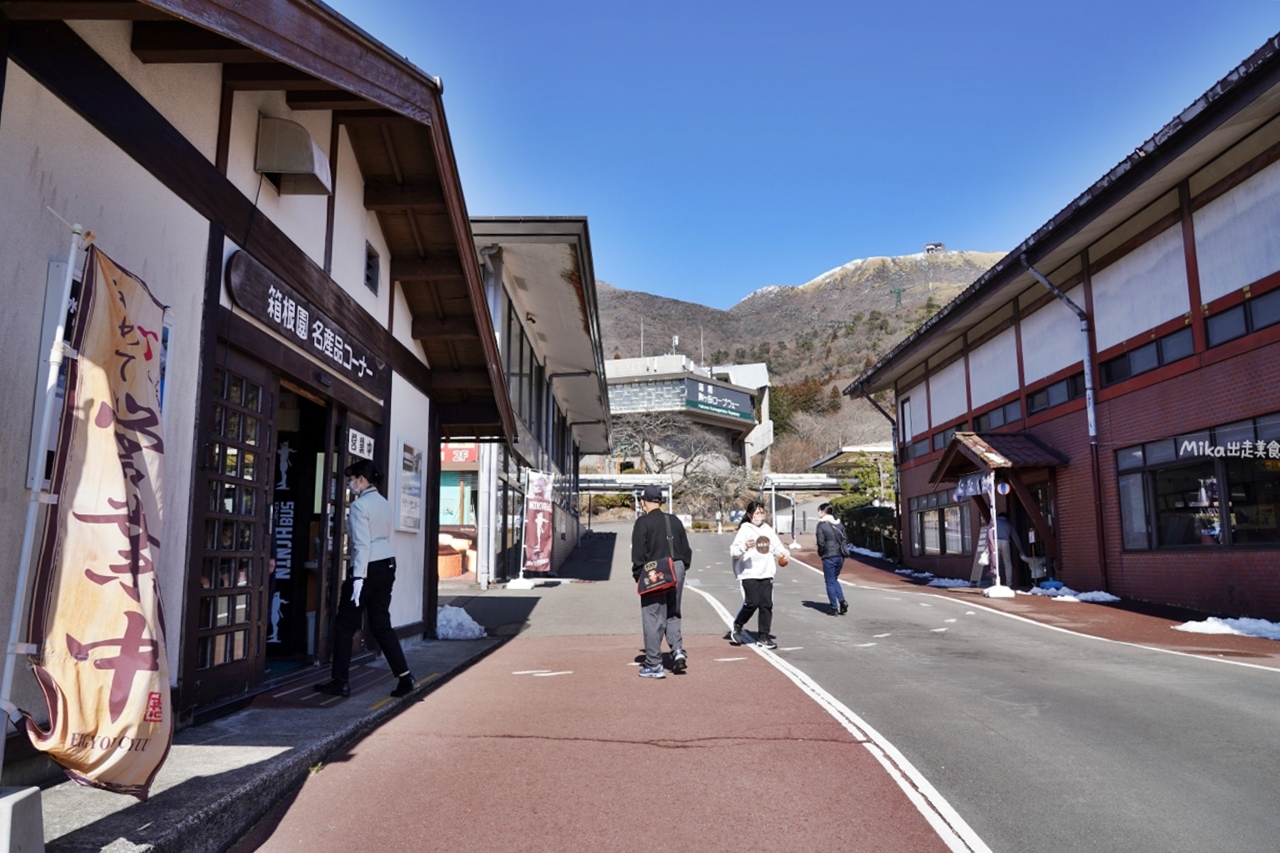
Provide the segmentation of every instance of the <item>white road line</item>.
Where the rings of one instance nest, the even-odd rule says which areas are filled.
[[[948,630],[948,629],[944,627],[942,628],[929,629],[932,631],[930,632],[938,632],[936,633],[944,632]]]
[[[948,619],[944,620],[944,622],[949,623],[954,623],[958,620],[954,618],[950,618],[952,619]]]
[[[745,657],[731,657],[727,658],[716,658],[712,660],[719,662],[729,662],[745,660],[748,659]]]
[[[547,677],[573,674],[573,671],[558,671],[556,672],[543,672],[531,673],[535,677]]]
[[[881,634],[873,635],[873,637],[877,639],[886,638],[892,635],[889,633],[883,633]]]
[[[549,672],[549,671],[542,669],[538,669],[536,670],[532,670],[514,671],[510,674],[515,675],[531,675]]]
[[[782,672],[842,725],[858,741],[868,747],[953,853],[992,853],[988,847],[945,799],[893,745],[863,720],[801,670],[773,653],[753,646],[752,650]],[[732,624],[732,618],[725,607],[706,591],[694,588],[694,592],[706,599],[727,626]]]
[[[942,600],[973,607],[977,607],[986,612],[1012,619],[1033,626],[1082,638],[1134,648],[1217,663],[1226,664],[1274,673],[1280,672],[1280,668],[1255,664],[1224,658],[1190,653],[1110,639],[1051,625],[997,609],[967,602],[961,602],[948,597],[925,593],[919,593],[931,595]],[[973,610],[966,613],[972,614]]]
[[[877,643],[872,642],[868,643],[857,644],[853,647],[860,648],[866,648],[871,647],[877,645]]]

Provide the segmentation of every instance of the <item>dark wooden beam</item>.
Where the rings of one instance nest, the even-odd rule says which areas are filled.
[[[364,204],[367,210],[382,211],[393,211],[411,209],[421,212],[436,213],[446,212],[445,200],[438,183],[422,184],[407,184],[403,185],[370,183],[365,185]],[[455,270],[454,275],[462,275],[462,270],[455,253],[452,260]]]
[[[440,495],[442,462],[441,455],[441,444],[442,434],[439,406],[429,406],[424,464],[423,498],[431,496],[423,502],[424,515],[424,555],[423,612],[422,617],[424,625],[423,636],[428,639],[437,639],[437,619],[439,603],[439,582],[438,559],[440,516],[436,499]]]
[[[434,370],[432,376],[433,390],[466,390],[471,391],[480,390],[487,391],[490,387],[490,379],[487,371],[479,369],[461,370]]]
[[[336,89],[325,91],[306,90],[300,91],[289,91],[286,96],[286,103],[289,108],[296,111],[321,110],[358,110],[375,106],[361,96]]]
[[[352,125],[382,125],[396,123],[411,123],[418,124],[414,120],[390,110],[380,109],[365,109],[361,110],[352,110],[334,111],[333,120],[338,123]]]
[[[133,26],[131,50],[139,60],[145,63],[261,63],[264,57],[253,49],[213,32],[179,21],[139,21]]]
[[[439,108],[439,84],[322,4],[290,0],[146,0],[150,6],[163,9],[180,18],[253,47],[262,57],[275,59],[329,81],[341,89],[361,95],[373,103],[429,125]]]
[[[479,338],[479,331],[472,317],[441,320],[432,318],[414,319],[412,325],[412,337],[417,340],[433,340],[437,341],[452,340],[466,340]]]
[[[431,393],[431,370],[339,286],[268,217],[257,215],[253,204],[217,167],[63,22],[17,22],[10,25],[10,58],[201,215],[223,229],[226,235],[330,317],[340,319],[346,329],[358,336],[375,354],[426,395]]]
[[[433,407],[440,415],[442,426],[474,426],[501,427],[501,418],[497,406],[490,402],[471,402],[467,403],[441,403]]]
[[[0,4],[0,13],[11,20],[103,20],[170,21],[173,17],[163,11],[132,0],[79,0],[64,2],[56,0],[3,0]]]
[[[404,282],[430,281],[462,278],[464,274],[459,257],[453,253],[437,253],[428,258],[395,258],[391,259],[390,278]],[[369,199],[366,191],[366,205]]]
[[[278,62],[253,62],[229,65],[223,69],[223,82],[229,89],[240,91],[334,91],[336,87],[309,74]]]

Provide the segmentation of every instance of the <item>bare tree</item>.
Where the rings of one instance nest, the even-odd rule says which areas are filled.
[[[613,434],[615,448],[622,456],[636,460],[643,471],[653,473],[668,473],[677,479],[683,479],[700,470],[728,467],[729,442],[726,436],[704,426],[691,422],[678,411],[658,411],[624,414],[614,417]]]
[[[722,518],[727,519],[729,510],[738,506],[751,488],[746,468],[735,466],[723,469],[706,469],[695,472],[679,482],[675,497],[697,517],[710,518],[718,511],[722,513]]]

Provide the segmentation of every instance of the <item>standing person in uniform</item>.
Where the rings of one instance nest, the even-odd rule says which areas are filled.
[[[641,603],[645,658],[639,672],[641,678],[666,678],[662,662],[662,643],[664,636],[672,651],[672,672],[683,673],[687,667],[687,654],[682,643],[680,606],[684,579],[693,554],[680,519],[661,510],[663,494],[659,485],[645,486],[640,502],[644,513],[635,523],[632,536],[632,575],[638,580],[646,564],[671,557],[677,582],[675,588],[640,596]]]
[[[739,579],[743,590],[744,602],[735,618],[730,638],[734,645],[744,645],[743,626],[758,611],[757,646],[768,649],[776,649],[777,645],[771,634],[773,599],[773,581],[778,565],[785,566],[790,559],[785,547],[767,521],[765,509],[761,502],[753,500],[747,504],[744,519],[730,547],[735,574]]]
[[[333,695],[350,696],[349,673],[354,633],[361,627],[363,613],[367,609],[370,629],[398,681],[390,696],[405,697],[413,690],[414,682],[397,636],[391,624],[389,612],[396,562],[389,541],[392,525],[392,514],[389,502],[376,490],[382,474],[370,460],[359,460],[345,469],[349,489],[356,495],[349,508],[348,529],[351,540],[350,574],[341,587],[341,600],[336,618],[331,681],[315,686],[316,691]]]
[[[847,538],[842,524],[833,514],[833,506],[829,503],[824,503],[819,506],[819,519],[816,530],[817,551],[821,559],[831,615],[843,615],[848,611],[848,605],[838,578],[846,556]]]

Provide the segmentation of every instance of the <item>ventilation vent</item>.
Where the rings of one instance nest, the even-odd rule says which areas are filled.
[[[331,194],[331,177],[327,159],[304,127],[294,121],[260,116],[255,170],[264,175],[276,185],[281,195],[327,195]]]

